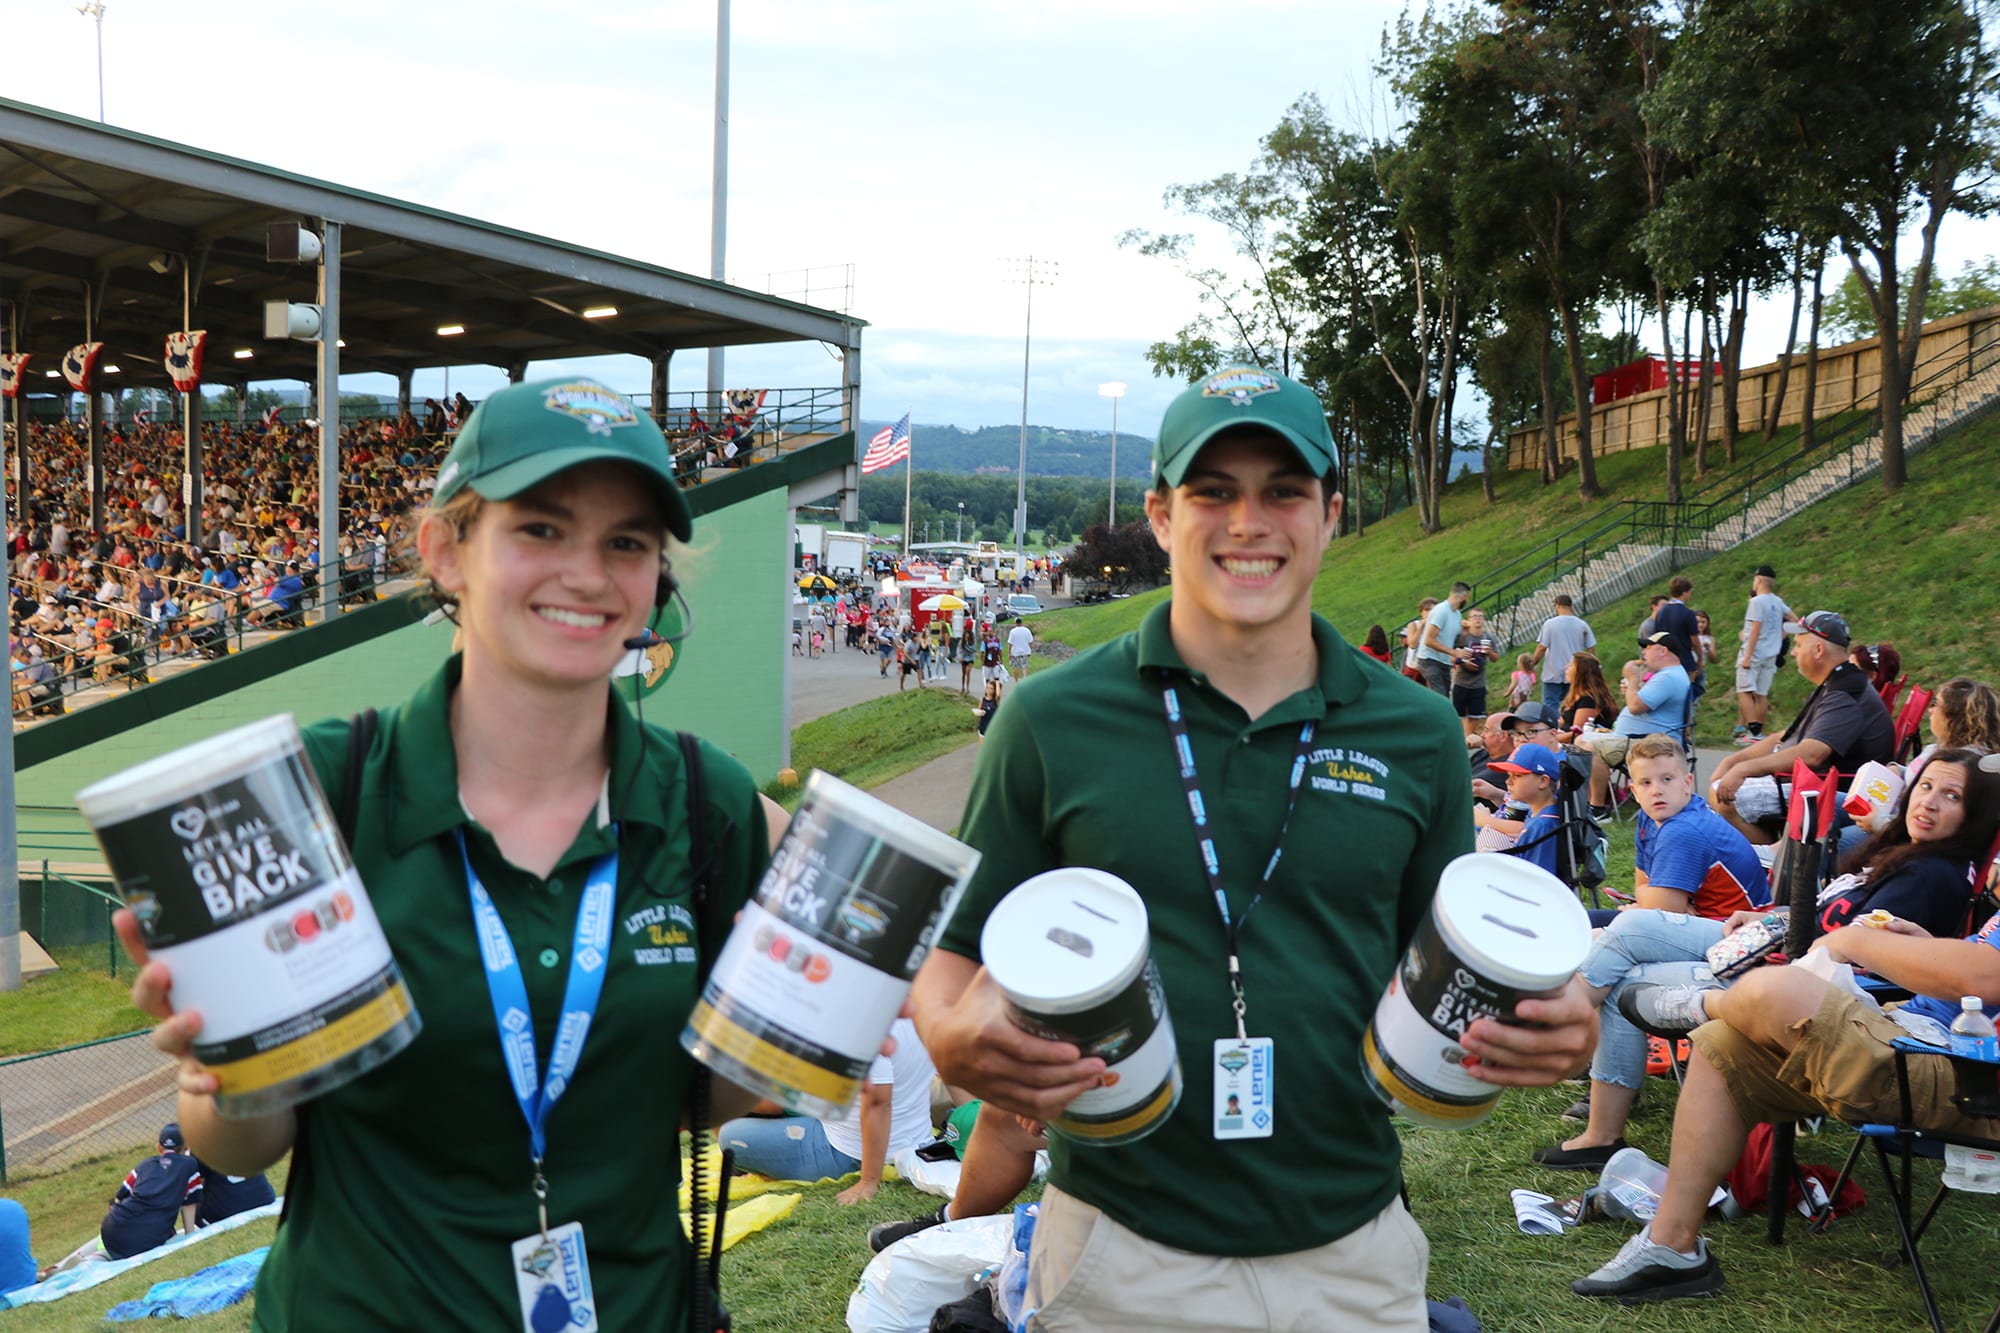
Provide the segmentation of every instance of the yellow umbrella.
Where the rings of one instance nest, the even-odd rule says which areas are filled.
[[[960,597],[947,593],[933,596],[919,603],[918,609],[932,611],[952,611],[965,609],[968,603]]]
[[[803,591],[826,590],[833,590],[838,586],[833,579],[823,574],[816,573],[802,578],[797,586]]]

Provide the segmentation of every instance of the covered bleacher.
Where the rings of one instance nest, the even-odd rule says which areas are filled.
[[[409,399],[416,371],[489,364],[520,381],[538,364],[623,353],[647,360],[652,391],[633,396],[674,438],[687,483],[700,488],[784,461],[777,484],[810,498],[838,492],[851,516],[858,479],[854,447],[862,322],[852,317],[480,221],[0,99],[0,342],[16,391],[4,401],[10,514],[22,530],[63,522],[78,548],[59,593],[66,622],[112,620],[110,647],[94,645],[73,622],[34,646],[64,653],[54,690],[15,688],[17,725],[256,644],[290,627],[363,610],[409,585],[396,549],[399,509],[418,504],[449,434]],[[289,380],[309,387],[309,410],[286,418],[205,421],[200,391],[177,393],[151,423],[109,419],[104,395],[130,389],[170,390],[168,338],[203,331],[199,384],[236,388]],[[677,350],[818,341],[838,358],[827,385],[668,394],[668,365]],[[145,626],[130,606],[147,559],[169,548],[176,563],[153,572],[184,609],[182,625]],[[339,377],[372,371],[398,384],[396,410],[367,421],[340,410]],[[324,333],[318,341],[265,336],[270,302],[318,305]],[[103,575],[112,544],[131,548],[125,597],[106,603],[78,574]],[[245,456],[280,459],[292,469],[276,495],[256,495],[235,471]],[[319,262],[273,260],[272,224],[322,240]],[[210,560],[249,575],[218,591],[202,573]],[[66,450],[60,494],[36,452]],[[290,563],[306,588],[269,604]],[[34,578],[15,611],[25,617],[46,595]],[[80,414],[71,371],[93,360]]]

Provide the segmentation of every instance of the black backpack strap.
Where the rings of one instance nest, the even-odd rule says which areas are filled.
[[[335,812],[338,829],[350,855],[358,827],[360,799],[365,777],[365,762],[377,729],[378,713],[372,708],[351,717],[342,780],[341,798]],[[294,1199],[308,1180],[309,1102],[294,1107],[296,1129],[291,1154],[291,1165],[278,1223],[281,1228],[289,1217]]]
[[[719,918],[713,890],[717,859],[709,834],[705,775],[698,738],[688,731],[675,733],[682,757],[686,792],[690,863],[690,892],[697,929],[697,994],[705,985],[726,930]],[[719,1269],[733,1152],[724,1151],[716,1205],[709,1224],[709,1253],[691,1245],[690,1298],[690,1327],[694,1333],[708,1333],[731,1326],[721,1299]],[[703,1154],[715,1135],[711,1124],[712,1076],[706,1065],[693,1061],[688,1113],[690,1135],[689,1186],[690,1219],[698,1222],[705,1203]],[[690,1229],[698,1239],[703,1229],[697,1224]]]

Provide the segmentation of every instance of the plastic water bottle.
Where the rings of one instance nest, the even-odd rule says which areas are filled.
[[[1995,1024],[1985,1015],[1982,1000],[1977,996],[1963,996],[1961,1000],[1961,1011],[1951,1024],[1953,1054],[1989,1061],[2000,1060],[2000,1036],[1996,1036]]]
[[[1668,1170],[1638,1148],[1627,1147],[1614,1154],[1605,1164],[1600,1179],[1601,1200],[1605,1213],[1612,1217],[1644,1222],[1652,1219],[1658,1209]]]
[[[1946,1165],[1941,1182],[1954,1189],[1985,1193],[2000,1193],[2000,1152],[1946,1144]],[[1951,1046],[1954,1054],[1989,1061],[2000,1060],[2000,1039],[1992,1022],[1985,1014],[1980,996],[1964,996],[1961,1000],[1961,1012],[1951,1025]]]

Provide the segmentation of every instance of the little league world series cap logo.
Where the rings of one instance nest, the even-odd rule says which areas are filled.
[[[543,401],[545,409],[580,420],[590,433],[609,435],[613,428],[637,425],[637,415],[630,403],[623,397],[587,380],[553,385],[544,390]]]
[[[1266,371],[1253,367],[1232,367],[1217,373],[1203,383],[1201,392],[1204,398],[1227,398],[1242,405],[1263,394],[1278,392],[1280,387],[1276,378]]]

